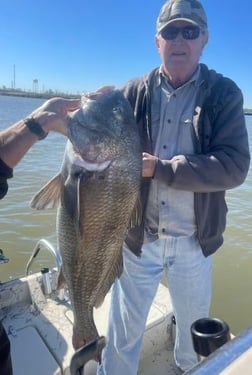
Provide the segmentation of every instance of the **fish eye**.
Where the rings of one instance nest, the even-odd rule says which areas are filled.
[[[120,107],[118,106],[116,107],[114,107],[113,110],[114,113],[121,113],[122,111]]]

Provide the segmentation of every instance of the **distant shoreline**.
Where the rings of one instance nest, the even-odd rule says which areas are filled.
[[[76,98],[80,97],[80,94],[68,94],[60,92],[51,92],[39,93],[35,92],[18,90],[10,89],[0,89],[0,95],[11,96],[23,97],[34,98],[47,99],[45,100],[55,97],[72,98]],[[244,109],[244,114],[250,116],[252,116],[252,109]]]
[[[25,97],[32,98],[49,99],[55,97],[72,98],[76,98],[80,97],[80,94],[68,94],[60,92],[46,92],[42,93],[27,91],[18,90],[10,89],[0,89],[0,95],[6,96],[10,96]]]

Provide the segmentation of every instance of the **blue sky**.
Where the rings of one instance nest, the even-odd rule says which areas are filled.
[[[0,23],[1,66],[0,73],[0,86],[12,87],[13,83],[15,64],[15,87],[28,90],[32,89],[34,79],[38,80],[38,90],[44,91],[49,89],[73,93],[92,90],[104,84],[120,85],[129,79],[143,74],[160,63],[154,40],[156,18],[164,0],[130,0],[124,1],[104,0],[59,0],[1,0]],[[212,68],[235,80],[243,91],[245,107],[252,108],[252,31],[251,26],[252,4],[250,0],[236,1],[238,0],[202,0],[208,16],[210,39],[201,60]]]

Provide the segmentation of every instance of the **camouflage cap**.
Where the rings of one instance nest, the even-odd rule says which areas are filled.
[[[197,0],[168,0],[163,6],[158,17],[157,22],[157,33],[159,33],[167,26],[173,21],[182,20],[195,24],[203,28],[207,29],[207,17],[203,7],[201,3]]]

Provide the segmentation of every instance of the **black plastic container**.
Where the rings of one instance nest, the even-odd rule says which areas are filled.
[[[227,323],[219,319],[215,318],[203,318],[194,322],[191,327],[191,332],[193,343],[194,349],[197,354],[202,357],[206,357],[224,344],[230,340],[230,332],[229,327]]]

